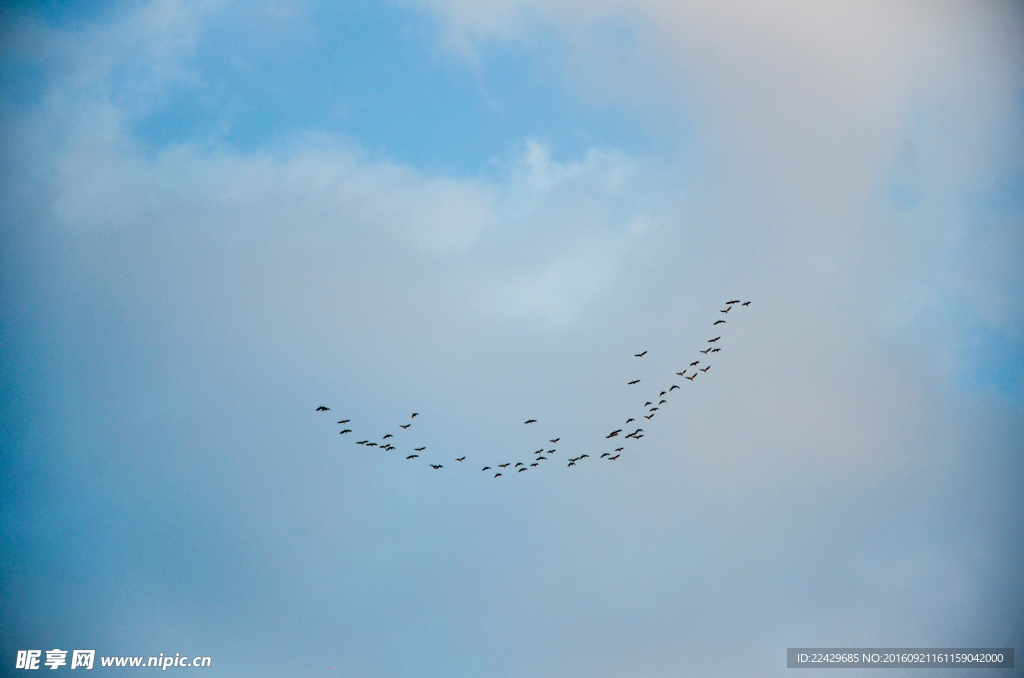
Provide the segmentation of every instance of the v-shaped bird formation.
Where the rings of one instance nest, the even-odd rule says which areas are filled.
[[[386,432],[378,438],[367,438],[355,441],[355,445],[382,450],[386,452],[397,451],[401,452],[406,462],[425,463],[436,472],[446,468],[441,461],[454,460],[460,468],[469,455],[447,457],[437,452],[431,452],[431,458],[418,462],[414,462],[427,452],[425,444],[415,447],[416,429],[412,426],[419,413],[414,412],[406,422],[397,425],[401,432]],[[614,443],[620,446],[599,455],[591,464],[601,460],[614,461],[627,451],[626,445],[637,445],[645,435],[644,429],[639,426],[627,426],[637,421],[631,416],[625,419],[624,428],[616,428],[603,436],[607,440],[616,438]],[[523,461],[512,461],[496,464],[499,469],[508,469],[516,471],[515,475],[552,465],[544,462],[553,462],[557,448],[545,449],[546,444],[533,452],[533,457],[526,456],[529,465]],[[640,415],[650,423],[663,406],[669,404],[667,398],[672,397],[675,390],[684,391],[683,387],[673,383],[666,387],[657,389],[658,395],[645,401]],[[695,359],[684,370],[672,373],[693,383],[699,375],[707,375],[712,365]],[[586,459],[591,459],[590,454],[582,453],[574,457],[567,457],[567,468],[576,467]],[[742,302],[738,299],[728,301],[719,313],[728,314],[737,303],[744,307],[750,306],[750,301]],[[697,351],[705,356],[702,360],[707,361],[709,356],[722,350],[716,346]],[[642,382],[640,378],[627,381],[625,386],[634,387]],[[723,337],[717,336],[707,340],[707,344],[716,345]],[[324,404],[316,407],[316,412],[327,412],[331,409]],[[558,444],[562,436],[556,436],[546,441],[552,445]],[[634,358],[644,358],[649,351],[645,350],[634,354]],[[353,433],[354,429],[345,427],[339,433],[343,435]],[[537,424],[539,419],[527,418],[525,425]],[[711,326],[716,327],[727,322],[719,318]],[[344,419],[337,422],[341,426],[352,423],[350,419]],[[494,471],[490,465],[485,465],[480,472]],[[498,470],[491,479],[504,477],[502,472]],[[632,427],[632,432],[624,433]],[[405,455],[410,450],[414,453]]]

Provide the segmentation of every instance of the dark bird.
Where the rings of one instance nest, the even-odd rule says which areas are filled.
[[[743,306],[749,306],[751,302],[749,301],[748,301],[741,304]]]
[[[614,460],[618,459],[620,455],[616,454],[618,455],[612,456],[614,457],[609,457],[609,460]]]
[[[503,475],[499,472],[497,473],[496,473],[494,477],[496,478]]]
[[[620,448],[616,448],[615,452],[620,452],[625,448],[621,447]],[[608,454],[610,454],[609,452]]]
[[[601,454],[600,458],[603,458],[607,456],[610,456],[611,453],[606,453],[608,452]]]
[[[647,350],[646,350],[641,353],[637,354],[635,354],[635,357],[643,357],[647,352]]]
[[[539,454],[544,452],[543,448],[540,449],[534,452],[534,454]]]
[[[556,438],[556,439],[549,440],[549,442],[554,444],[558,442],[559,442],[560,438]]]
[[[412,419],[419,415],[418,414],[418,413],[413,412],[410,418],[411,419]]]
[[[553,453],[557,450],[555,449],[551,449],[546,452],[549,454]]]
[[[383,440],[385,440],[389,438],[394,437],[390,434],[386,434],[382,439]]]
[[[527,424],[532,423],[536,423],[537,420],[533,419],[529,419],[523,423]]]
[[[713,339],[709,340],[708,339],[708,343],[713,343],[719,340],[721,338],[720,336]]]
[[[349,429],[345,429],[341,431],[340,430],[340,434],[343,434],[348,433],[353,431]]]
[[[528,469],[524,467],[525,468],[521,468],[516,472],[523,472],[528,470]]]
[[[720,311],[722,313],[727,313],[731,310],[731,306],[728,306],[727,309]]]
[[[690,367],[692,367],[698,364],[699,364],[699,360],[697,361],[695,361],[690,364]]]
[[[636,421],[632,418],[629,418],[625,423],[627,424],[631,422]]]
[[[571,460],[570,460],[567,466],[567,467],[571,467],[571,466],[575,465],[575,461]]]
[[[377,443],[372,442],[368,442],[367,441],[366,446],[370,446],[372,447],[377,446]]]
[[[665,404],[667,401],[663,399],[659,401],[658,405],[663,404]]]
[[[357,443],[355,444],[363,445],[367,444],[368,441],[364,440],[362,441],[357,441]]]
[[[653,413],[659,410],[660,409],[656,407],[652,407],[650,410],[651,413]]]
[[[687,379],[693,381],[696,376],[696,374],[693,375],[687,378]]]
[[[413,449],[418,452],[421,451],[425,450],[425,445],[424,447],[416,448]]]
[[[653,418],[654,414],[653,413],[650,415],[644,417],[649,420]]]
[[[645,436],[642,434],[638,435],[637,435],[635,439],[638,440]]]
[[[329,408],[325,406],[320,406],[315,410],[318,411],[329,411]]]
[[[543,456],[540,456],[535,458],[538,460],[546,460],[547,458]]]
[[[418,458],[420,456],[417,454],[413,454],[406,457],[407,460],[410,459]]]
[[[664,397],[662,396],[666,395],[666,391],[662,391],[661,393],[660,391],[659,397]]]
[[[464,455],[463,457],[458,458],[455,460],[461,462],[464,461],[466,457]]]
[[[411,425],[412,424],[407,424],[405,425],[400,425],[401,428],[406,429],[410,427]]]
[[[517,462],[514,467],[514,468],[517,467],[525,465],[521,462]]]
[[[713,348],[711,352],[718,352],[722,349],[717,348]]]
[[[395,449],[393,445],[387,444],[389,445],[382,446],[382,449],[389,451]]]
[[[733,304],[738,303],[741,301],[739,300],[734,300],[726,302],[727,306]]]
[[[589,458],[589,455],[585,454],[584,454],[577,458],[580,459],[585,458]]]
[[[531,467],[535,467],[539,465],[537,462],[535,462],[530,464]]]
[[[511,463],[506,463],[504,464],[499,464],[500,469],[501,468],[505,468],[511,465]]]
[[[607,434],[606,438],[609,438],[617,436],[621,431],[621,429],[619,429],[612,432],[608,435]]]
[[[491,467],[487,466],[483,468],[482,471],[491,470],[492,470]]]
[[[727,322],[723,320],[719,320],[714,323],[713,322],[713,326],[719,324],[724,324]]]
[[[674,390],[680,388],[678,385],[672,385],[669,391]]]
[[[706,373],[710,368],[710,365],[701,370],[701,371]]]
[[[350,422],[350,420],[346,419],[347,420],[342,420],[336,423],[341,424],[345,424]]]
[[[439,464],[435,465],[436,464],[430,464],[430,466],[436,470],[437,469],[443,468],[443,466]]]
[[[645,401],[644,407],[646,407],[652,405],[653,403],[649,401],[647,401],[646,403]]]
[[[700,351],[701,353],[706,355],[707,354],[713,350],[709,347],[708,349]]]
[[[628,382],[628,385],[633,385],[640,382],[640,381],[641,380],[638,379]]]
[[[685,374],[687,370],[683,370],[683,371],[676,373],[674,373],[680,376],[685,376]]]

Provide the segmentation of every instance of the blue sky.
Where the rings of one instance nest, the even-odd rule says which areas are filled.
[[[324,3],[157,0],[131,3],[26,3],[4,10],[0,91],[0,337],[1,560],[0,651],[8,672],[19,649],[95,648],[100,655],[202,654],[214,658],[210,676],[766,676],[782,674],[787,646],[1022,646],[1024,390],[1021,17],[1020,6],[682,4],[511,0]],[[695,360],[712,368],[673,393],[614,463],[605,437]],[[555,463],[497,479],[479,468],[524,460],[549,439],[560,438]],[[337,432],[343,417],[365,439],[394,434],[398,451],[367,450]],[[721,334],[720,354],[698,353]],[[724,301],[753,301],[722,316]]]

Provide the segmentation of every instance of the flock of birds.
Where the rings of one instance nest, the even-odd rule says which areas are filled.
[[[546,462],[553,460],[561,437],[550,438],[525,461],[510,461],[496,465],[496,469],[486,464],[480,471],[484,472],[494,471],[493,478],[499,478],[506,474],[521,473],[540,468]],[[614,444],[622,443],[613,450],[602,452],[597,460],[617,461],[628,445],[626,441],[639,442],[645,435],[644,430],[633,417],[628,417],[622,427],[613,430],[605,436],[605,440],[618,439]],[[703,366],[700,358],[691,362],[686,368],[673,374],[692,382],[702,373],[707,374],[711,367],[710,357],[721,350],[717,344],[723,337],[717,336],[706,341],[709,346],[699,352],[705,356]],[[672,396],[672,392],[683,388],[677,384],[672,384],[667,387],[658,389],[658,394],[644,403],[641,417],[650,422]],[[395,434],[386,433],[377,441],[368,438],[356,441],[356,445],[383,450],[388,452],[400,450]],[[427,450],[426,446],[412,447],[406,446],[406,461],[419,459]],[[413,412],[406,423],[397,425],[403,431],[397,435],[408,438],[413,434],[408,433],[419,413]],[[720,313],[726,315],[737,305],[745,307],[750,305],[751,301],[729,300]],[[590,458],[589,454],[584,453],[567,459],[567,467],[573,467]],[[336,424],[343,426],[340,435],[353,434],[353,429],[344,427],[351,423],[351,419],[341,419]],[[428,465],[436,471],[445,468],[441,462],[429,461]],[[626,386],[635,386],[641,383],[641,379],[634,379],[627,382]],[[728,322],[721,317],[713,323],[713,328]],[[316,412],[329,412],[331,408],[321,405],[316,408]],[[459,465],[467,460],[467,456],[453,458]],[[525,421],[524,425],[536,424],[538,420],[530,418]],[[642,358],[648,353],[644,351],[634,354],[634,358]],[[629,428],[634,428],[630,433],[623,433]]]

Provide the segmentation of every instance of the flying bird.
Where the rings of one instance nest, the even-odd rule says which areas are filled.
[[[620,448],[616,448],[615,452],[620,452],[625,448],[621,447]],[[610,454],[609,452],[608,454]]]
[[[464,461],[466,457],[464,455],[463,457],[458,458],[455,460],[461,462]]]
[[[676,374],[680,376],[685,376],[685,374],[687,370],[683,370],[683,371],[675,373]]]
[[[496,478],[502,475],[503,474],[499,472],[497,473],[496,473],[494,477]]]
[[[666,391],[662,391],[661,393],[660,391],[659,397],[664,397],[662,396],[666,395]]]
[[[701,371],[706,373],[710,368],[710,365],[706,367],[702,369],[701,370]]]
[[[393,437],[392,434],[387,434],[381,439],[384,440],[385,440],[389,438]]]
[[[349,418],[345,420],[342,420],[336,423],[341,424],[345,424],[350,422]]]
[[[538,460],[546,460],[547,458],[543,456],[540,456],[535,458]]]
[[[611,453],[606,453],[608,452],[601,454],[600,458],[603,458],[607,456],[610,456]]]
[[[678,385],[672,385],[670,389],[668,390],[671,391],[680,388]]]
[[[722,349],[717,348],[713,348],[711,352],[718,352]]]
[[[729,305],[741,302],[739,301],[741,300],[734,300],[726,302],[727,304],[728,305]]]
[[[720,336],[716,337],[714,339],[708,340],[708,343],[713,343],[717,341],[722,337]]]
[[[695,361],[690,364],[690,367],[692,367],[698,364],[699,364],[699,360],[697,361]]]
[[[318,411],[329,411],[329,408],[325,406],[320,406],[315,410]]]
[[[534,452],[534,454],[538,454],[543,453],[543,448],[540,449]]]
[[[585,454],[584,454],[577,458],[580,459],[585,458],[589,458],[589,455]]]
[[[696,373],[689,377],[685,377],[689,380],[693,381],[696,376]]]
[[[724,324],[727,322],[724,320],[719,320],[714,323],[713,322],[713,326],[719,324]]]
[[[525,468],[521,468],[516,472],[523,472],[528,470],[528,469],[524,467]]]
[[[727,313],[731,310],[731,306],[728,306],[727,309],[719,311],[722,313]]]
[[[552,444],[559,442],[560,438],[556,438],[556,439],[549,440],[549,442],[554,443]]]
[[[645,401],[644,407],[646,407],[652,405],[653,403],[649,401],[647,401],[646,403]]]
[[[400,425],[401,428],[406,429],[410,427],[411,425],[412,424],[407,424],[405,425]]]
[[[748,301],[741,304],[743,306],[749,306],[751,302],[749,301]]]
[[[517,467],[525,465],[521,462],[517,462],[514,467],[514,468]]]
[[[612,432],[608,435],[607,434],[606,438],[609,438],[617,436],[621,431],[621,429],[619,429]]]
[[[643,357],[647,352],[647,350],[646,350],[641,353],[637,354],[635,354],[635,357]]]
[[[667,401],[663,399],[659,401],[658,405],[663,404],[665,404]]]
[[[571,460],[570,460],[567,466],[567,467],[571,467],[571,466],[575,465],[575,461]]]
[[[638,379],[628,382],[628,385],[633,385],[640,382],[640,379]]]
[[[713,350],[709,347],[708,349],[700,351],[701,353],[706,355],[707,354]]]
[[[416,448],[413,449],[418,452],[425,450],[425,445],[424,447]]]
[[[653,418],[654,414],[652,413],[651,415],[645,416],[646,419],[651,420]]]
[[[368,441],[364,440],[362,441],[357,441],[357,443],[355,444],[363,445],[367,444]]]
[[[491,470],[492,470],[491,467],[487,466],[483,468],[482,471]]]
[[[443,466],[439,464],[430,464],[430,466],[436,470],[437,469],[443,468]]]
[[[627,424],[631,422],[636,421],[632,418],[629,418],[625,423]]]
[[[505,468],[511,465],[511,463],[506,463],[504,464],[499,464],[500,469],[501,468]]]
[[[652,407],[650,410],[651,413],[657,412],[659,408],[655,407]]]
[[[536,462],[530,464],[531,467],[535,467],[538,466],[538,463]]]
[[[527,424],[532,423],[536,423],[537,420],[533,419],[529,419],[523,423]]]
[[[373,447],[377,446],[377,443],[372,442],[368,442],[367,441],[366,446],[370,446]]]
[[[353,431],[350,429],[345,429],[341,431],[340,430],[340,434],[343,434],[348,433]]]
[[[406,457],[407,460],[410,459],[418,458],[420,456],[417,454],[413,454]]]
[[[614,460],[618,459],[620,455],[618,454],[617,454],[613,457],[609,457],[609,460]]]

